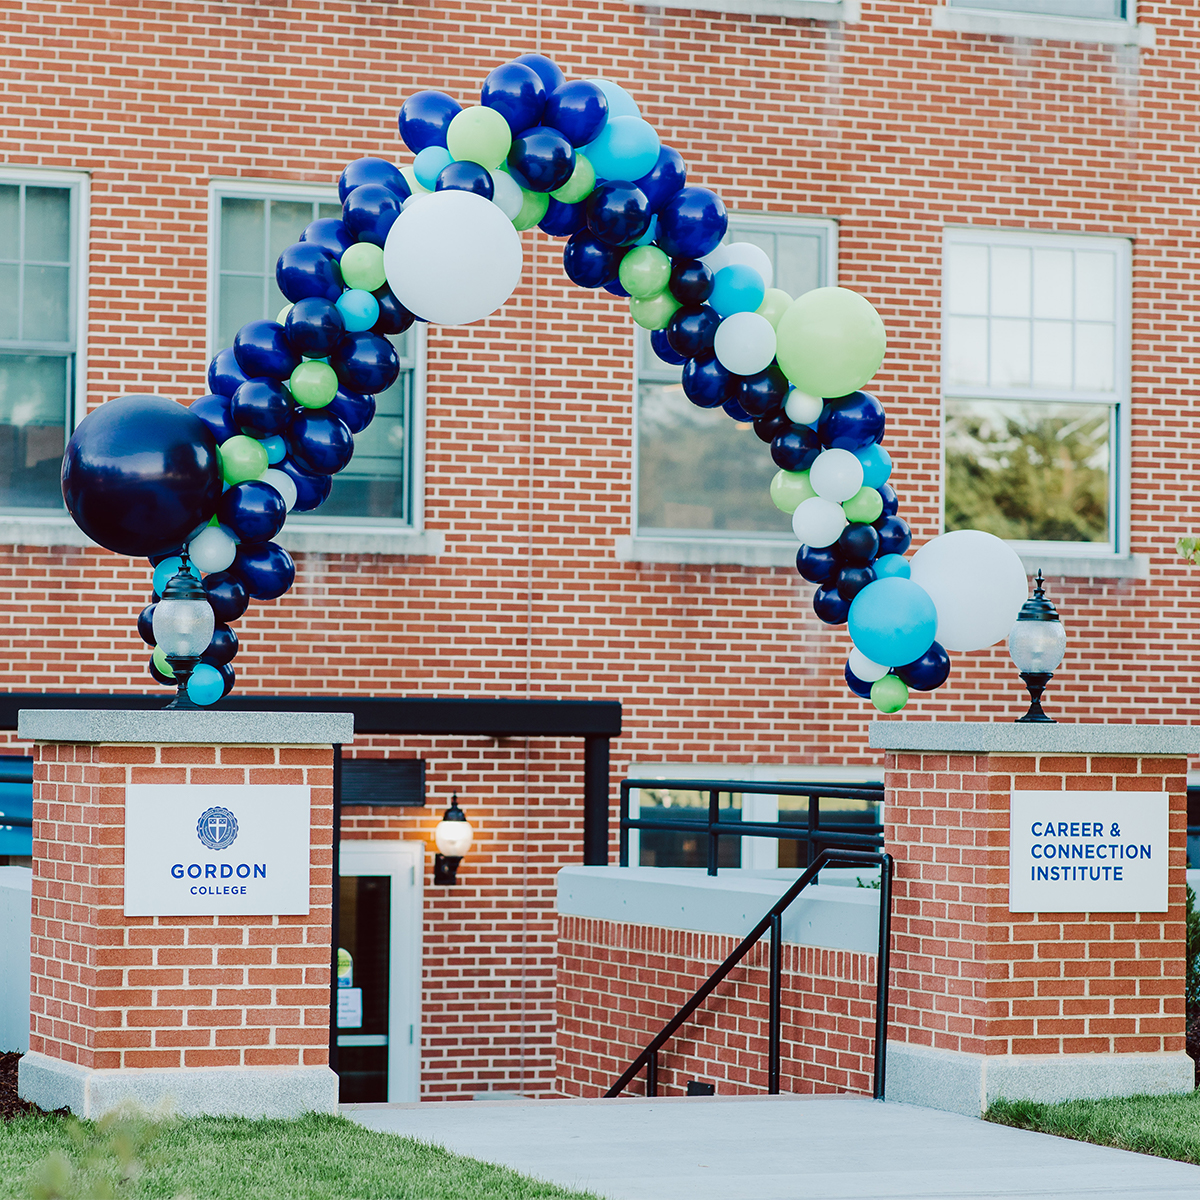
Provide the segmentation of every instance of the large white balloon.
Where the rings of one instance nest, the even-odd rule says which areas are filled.
[[[718,327],[714,339],[714,352],[721,365],[734,374],[746,376],[756,374],[766,369],[775,357],[776,347],[775,329],[765,317],[753,312],[739,312],[725,318]]]
[[[524,195],[520,186],[512,176],[506,172],[498,169],[489,173],[492,179],[494,192],[492,202],[499,207],[510,220],[515,220],[520,213],[524,203]]]
[[[399,301],[414,314],[434,323],[457,325],[477,321],[497,310],[510,296],[520,280],[523,259],[520,238],[511,221],[499,206],[476,194],[460,190],[447,190],[423,196],[420,202],[404,209],[391,227],[384,248],[384,263],[388,284]]]
[[[237,543],[234,537],[223,527],[209,525],[192,539],[188,546],[188,553],[192,561],[199,570],[206,573],[223,571],[231,565],[236,557]]]
[[[840,505],[818,497],[812,497],[803,501],[793,512],[793,531],[803,544],[816,548],[828,547],[837,541],[848,522]]]
[[[852,498],[862,488],[864,475],[862,463],[854,454],[847,450],[834,448],[822,451],[810,467],[810,482],[817,495],[824,499],[840,504]]]
[[[722,266],[737,264],[745,265],[753,269],[762,277],[766,289],[772,288],[773,279],[773,267],[770,257],[759,246],[746,242],[735,242],[724,246],[725,254]]]
[[[938,616],[936,640],[948,651],[970,651],[982,649],[1006,638],[1027,595],[1027,579],[1023,564],[1011,546],[988,532],[967,530],[945,533],[923,546],[912,558],[910,579],[924,589],[934,601]]]

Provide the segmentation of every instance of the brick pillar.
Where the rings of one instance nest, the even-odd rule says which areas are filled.
[[[332,890],[333,744],[352,741],[352,717],[347,714],[34,710],[20,712],[19,734],[35,742],[30,1051],[20,1062],[19,1094],[45,1108],[69,1107],[79,1116],[96,1117],[128,1101],[150,1107],[165,1103],[181,1114],[288,1115],[337,1109],[337,1078],[328,1066]],[[216,804],[241,815],[242,851],[252,844],[256,806],[269,804],[261,785],[285,785],[298,818],[288,857],[260,853],[263,877],[292,869],[291,915],[235,915],[220,909],[279,901],[264,882],[237,878],[255,871],[233,844],[225,855],[201,844],[195,813]],[[136,860],[168,898],[152,903],[159,915],[126,915],[126,839],[156,828],[159,815],[181,839],[158,855],[156,839]],[[147,818],[139,829],[126,830],[126,806],[140,794]],[[212,912],[178,915],[194,888],[202,889]],[[261,887],[267,901],[229,899],[241,888]]]
[[[1198,730],[1188,727],[922,722],[874,722],[870,744],[886,750],[885,842],[896,861],[887,1098],[979,1115],[994,1098],[1047,1100],[1192,1091],[1193,1064],[1184,1051],[1184,932],[1186,840],[1186,754],[1200,748]],[[1055,822],[1078,805],[1142,820],[1155,811],[1169,827],[1164,911],[1088,911],[1083,902],[1066,898],[1066,911],[1010,911],[1010,836],[1021,890],[1036,874],[1042,889],[1055,866],[1072,889],[1106,886],[1117,910],[1135,868],[1154,881],[1145,853],[1116,880],[1111,860],[1127,851],[1120,843],[1120,816],[1097,829],[1085,820]],[[1060,843],[1067,853],[1091,857],[1058,859]],[[1054,837],[1046,834],[1046,821],[1055,821]],[[1028,904],[1019,890],[1013,908]],[[1021,806],[1033,802],[1033,821]]]

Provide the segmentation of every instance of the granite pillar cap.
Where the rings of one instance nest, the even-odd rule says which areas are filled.
[[[903,752],[1041,754],[1050,753],[1087,755],[1098,754],[1133,756],[1183,756],[1200,753],[1200,727],[1187,725],[1138,725],[1107,723],[1058,723],[1052,724],[1003,722],[905,721],[872,721],[869,728],[869,745],[873,748]]]
[[[354,718],[352,713],[245,712],[197,710],[101,710],[27,709],[18,713],[18,738],[39,742],[108,744],[303,745],[349,744],[354,738]]]

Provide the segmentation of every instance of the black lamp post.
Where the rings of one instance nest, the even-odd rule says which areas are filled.
[[[190,572],[188,558],[184,552],[180,570],[169,579],[153,613],[153,631],[157,647],[161,647],[177,682],[177,694],[166,707],[170,709],[199,708],[187,695],[187,683],[212,639],[214,628],[214,615],[205,590],[199,579]]]
[[[457,803],[457,794],[453,792],[451,805],[447,810],[435,830],[434,837],[438,852],[435,856],[434,873],[434,883],[438,885],[455,885],[457,867],[471,845],[473,830],[464,813]]]
[[[1040,570],[1036,574],[1034,595],[1023,604],[1008,639],[1010,655],[1017,666],[1031,698],[1030,710],[1016,722],[1055,723],[1054,718],[1047,717],[1041,706],[1041,698],[1050,679],[1065,654],[1066,634],[1053,604],[1045,598],[1042,574]]]

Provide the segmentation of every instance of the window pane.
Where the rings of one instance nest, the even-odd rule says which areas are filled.
[[[19,187],[15,185],[0,185],[0,260],[15,261],[19,259]]]
[[[27,265],[25,265],[24,280],[22,333],[25,340],[44,342],[63,342],[69,339],[69,267]]]
[[[1126,15],[1125,0],[950,0],[952,7],[1031,13],[1046,15],[1101,18],[1122,18]]]
[[[26,190],[25,233],[24,258],[28,261],[47,263],[68,263],[70,255],[70,194],[67,188],[49,188],[28,186]]]
[[[342,205],[334,203],[322,203],[318,205],[318,216],[321,218],[341,218],[343,211]]]
[[[221,200],[220,232],[220,261],[222,270],[259,272],[263,260],[265,239],[264,202],[260,200],[226,197]]]
[[[19,337],[18,309],[19,291],[19,268],[16,264],[0,264],[0,339],[15,339]]]
[[[1114,321],[1115,316],[1115,256],[1110,253],[1081,252],[1076,254],[1076,318],[1082,320]]]
[[[775,269],[774,285],[795,298],[822,285],[821,263],[823,242],[821,237],[814,235],[792,235],[782,234],[776,236]]]
[[[273,278],[276,263],[281,253],[290,245],[296,242],[305,228],[313,219],[314,206],[312,202],[272,201],[270,205],[269,230],[270,234],[266,268],[268,274]]]
[[[988,311],[988,250],[986,246],[953,244],[946,248],[946,304],[948,313],[985,316]]]
[[[960,317],[949,317],[946,322],[946,343],[945,350],[947,383],[951,385],[971,385],[986,386],[988,379],[988,323],[986,318]]]
[[[1024,317],[1031,314],[1031,252],[1025,248],[994,246],[991,253],[990,298],[992,315],[1004,317]]]
[[[218,291],[218,326],[217,333],[218,349],[232,346],[234,337],[243,324],[261,318],[263,314],[263,282],[260,276],[222,275]]]
[[[1029,386],[1031,373],[1030,354],[1030,322],[1021,320],[996,319],[991,322],[991,360],[990,383],[992,387],[1000,388]]]
[[[1035,317],[1071,319],[1073,315],[1073,264],[1074,254],[1070,251],[1039,249],[1034,252],[1034,270],[1033,309]]]
[[[639,866],[705,868],[708,860],[708,838],[702,830],[688,827],[703,822],[706,826],[708,817],[708,793],[692,791],[670,791],[666,789],[642,789],[639,794],[639,818],[678,822],[682,830],[678,833],[662,830],[641,830],[639,836]],[[720,838],[718,845],[718,867],[737,868],[741,863],[741,838]],[[719,793],[719,821],[740,822],[742,817],[742,798],[740,794]]]
[[[1033,326],[1033,387],[1058,390],[1070,390],[1073,384],[1072,355],[1072,324],[1064,321],[1034,321]]]
[[[1112,392],[1115,386],[1115,351],[1113,327],[1107,324],[1090,324],[1080,323],[1075,328],[1076,354],[1076,368],[1075,387],[1082,390]]]
[[[1038,402],[978,401],[947,401],[946,424],[946,530],[980,529],[1004,538],[1021,540],[1107,543],[1109,539],[1109,467],[1113,410],[1110,406]]]
[[[68,398],[68,382],[72,361],[70,357],[0,355],[0,506],[30,508],[62,508],[60,478]]]

